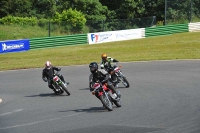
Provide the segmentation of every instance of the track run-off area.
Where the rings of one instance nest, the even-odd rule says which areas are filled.
[[[21,70],[4,71],[0,72],[0,98],[2,101],[0,104],[0,133],[200,133],[200,60],[176,60],[174,61],[159,61],[120,63],[118,64],[122,66],[122,72],[127,78],[130,84],[130,88],[124,88],[122,84],[119,84],[119,88],[117,88],[121,93],[122,107],[118,108],[114,105],[113,111],[108,111],[103,107],[101,103],[89,90],[88,78],[90,73],[88,65],[61,67],[62,68],[60,72],[64,77],[66,81],[70,82],[68,89],[72,95],[69,96],[65,93],[61,95],[56,95],[48,88],[47,83],[42,80],[42,68]]]

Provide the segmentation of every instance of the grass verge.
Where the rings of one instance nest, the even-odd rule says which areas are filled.
[[[163,60],[191,59],[200,59],[200,32],[189,32],[185,33],[176,34],[165,36],[153,37],[141,39],[134,40],[122,41],[107,43],[92,45],[87,45],[71,46],[59,47],[43,49],[32,50],[24,52],[0,54],[0,71],[7,70],[19,69],[36,68],[40,68],[44,67],[45,60],[50,60],[54,66],[64,66],[75,65],[88,64],[93,61],[100,62],[100,56],[102,53],[106,53],[110,56],[115,58],[122,62],[137,61]]]

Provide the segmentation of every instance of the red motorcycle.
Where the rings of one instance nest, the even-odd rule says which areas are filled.
[[[100,100],[105,108],[109,110],[107,111],[112,111],[113,109],[113,102],[117,107],[121,107],[121,101],[119,96],[116,100],[117,95],[112,93],[112,92],[113,91],[108,88],[106,83],[104,84],[103,84],[100,82],[95,82],[92,87],[94,90],[93,89],[92,94],[97,96]],[[119,94],[119,91],[118,92]]]

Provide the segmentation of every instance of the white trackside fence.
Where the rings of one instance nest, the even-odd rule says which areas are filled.
[[[115,31],[100,32],[94,33],[88,33],[88,43],[91,44],[95,44],[109,42],[118,41],[129,40],[142,38],[146,35],[143,34],[145,34],[144,30],[145,30],[144,28],[140,28],[138,29],[125,30]]]

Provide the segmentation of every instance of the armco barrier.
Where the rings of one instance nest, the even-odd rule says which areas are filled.
[[[200,22],[195,22],[197,23],[189,23],[189,32],[191,32],[200,31]]]
[[[60,36],[48,37],[38,38],[34,38],[30,39],[30,49],[36,49],[41,48],[54,47],[61,46],[72,45],[83,44],[87,44],[87,34],[76,34],[74,35]]]
[[[157,36],[164,35],[172,34],[177,33],[187,32],[189,31],[188,26],[188,24],[177,24],[175,25],[158,26],[156,27],[145,28],[145,37]]]

